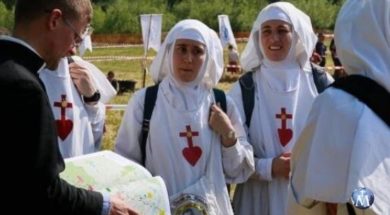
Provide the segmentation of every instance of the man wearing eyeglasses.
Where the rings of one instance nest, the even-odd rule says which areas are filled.
[[[45,89],[37,74],[44,68],[55,70],[58,66],[61,59],[66,56],[69,50],[82,41],[92,17],[92,9],[90,0],[18,0],[15,9],[15,23],[13,37],[0,37],[0,95],[2,99],[0,106],[2,128],[0,132],[3,153],[17,153],[18,161],[6,159],[7,156],[2,156],[1,161],[3,174],[2,183],[7,187],[2,193],[6,200],[2,203],[6,207],[19,203],[21,207],[10,207],[11,214],[62,214],[93,215],[108,214],[112,215],[137,214],[117,197],[108,198],[100,193],[77,188],[60,179],[59,174],[65,167],[64,162],[58,147],[56,126]]]

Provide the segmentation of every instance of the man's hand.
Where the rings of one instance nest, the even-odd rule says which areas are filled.
[[[116,196],[112,196],[110,200],[111,202],[111,206],[110,210],[109,215],[138,215],[138,213],[134,211],[134,210],[127,206],[127,205],[120,197]]]
[[[76,63],[73,63],[69,64],[69,70],[71,78],[77,89],[80,95],[87,97],[91,97],[96,91],[96,88],[93,83],[92,78],[89,74],[87,68],[81,66]]]

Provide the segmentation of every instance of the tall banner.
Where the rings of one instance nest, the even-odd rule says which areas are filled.
[[[222,46],[225,47],[229,44],[233,45],[233,47],[237,49],[237,45],[232,31],[229,19],[230,18],[226,15],[218,15],[220,39],[222,43]]]
[[[142,34],[143,38],[144,48],[145,57],[147,52],[151,47],[153,50],[158,51],[159,48],[161,43],[161,34],[162,18],[162,14],[142,14],[144,15],[140,15],[141,21]]]
[[[90,50],[88,51],[92,52],[92,47],[91,36],[89,35],[87,36],[86,36],[80,44],[79,47],[79,55],[82,56],[83,56],[86,50]]]

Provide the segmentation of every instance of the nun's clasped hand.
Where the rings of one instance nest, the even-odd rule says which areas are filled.
[[[209,121],[209,125],[217,134],[221,135],[222,139],[222,143],[225,147],[229,147],[235,145],[237,139],[235,135],[235,131],[233,126],[229,118],[224,112],[218,105],[215,104],[211,106]]]

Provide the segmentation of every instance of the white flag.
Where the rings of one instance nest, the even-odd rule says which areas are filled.
[[[89,35],[85,37],[82,41],[79,46],[79,55],[82,56],[83,56],[86,50],[90,50],[88,51],[92,52],[92,47],[91,36]]]
[[[162,19],[162,15],[160,14],[143,14],[145,15],[141,15],[141,23],[142,33],[144,44],[144,46],[145,56],[150,47],[152,48],[156,51],[158,51],[160,47],[161,41],[161,33]]]
[[[218,15],[220,39],[222,43],[222,46],[225,47],[229,44],[233,45],[233,47],[237,49],[237,45],[232,31],[229,19],[230,18],[226,15]]]

